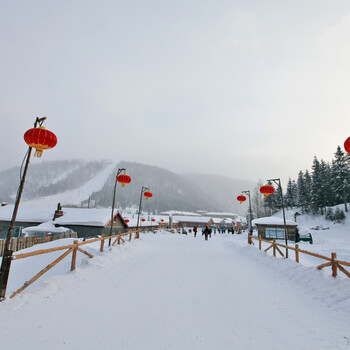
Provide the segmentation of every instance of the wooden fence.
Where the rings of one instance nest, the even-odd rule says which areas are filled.
[[[38,255],[45,254],[53,252],[62,250],[66,250],[63,254],[39,272],[28,281],[25,282],[22,287],[17,290],[11,294],[10,298],[12,298],[30,285],[38,279],[44,274],[61,261],[72,252],[71,271],[75,270],[76,260],[77,253],[78,251],[86,255],[90,258],[93,258],[94,256],[81,248],[80,247],[84,245],[99,241],[101,242],[100,247],[100,251],[103,252],[104,250],[105,239],[112,243],[111,247],[122,242],[126,242],[123,236],[129,236],[129,242],[132,238],[132,235],[135,234],[135,239],[138,239],[140,235],[140,230],[136,230],[105,237],[103,234],[101,237],[79,242],[75,239],[73,244],[52,248],[33,251],[34,252],[16,254],[12,256],[12,260],[17,260]],[[113,239],[114,241],[112,244]]]
[[[21,250],[27,248],[31,247],[37,244],[46,243],[55,240],[67,238],[77,238],[77,234],[75,231],[74,233],[64,234],[52,236],[42,237],[32,236],[28,237],[12,238],[10,245],[10,250],[14,251],[13,252]],[[0,242],[0,256],[2,256],[4,251],[5,243],[5,239],[1,239]]]
[[[350,278],[350,272],[345,269],[343,266],[350,267],[350,262],[339,260],[337,260],[337,256],[335,252],[331,252],[331,257],[327,257],[322,255],[307,251],[299,248],[299,245],[296,243],[294,247],[279,243],[277,243],[275,239],[272,241],[266,240],[261,238],[261,236],[257,237],[253,236],[249,232],[248,237],[248,244],[252,244],[255,245],[253,239],[257,240],[259,243],[259,250],[263,249],[262,248],[262,241],[267,243],[271,245],[265,249],[265,253],[272,248],[275,258],[277,252],[283,257],[285,256],[279,248],[280,247],[290,250],[295,251],[295,259],[298,264],[299,262],[299,255],[300,253],[308,255],[328,261],[316,267],[320,270],[326,267],[331,267],[332,271],[332,276],[335,277],[337,276],[337,271],[338,269],[342,272],[348,277]]]

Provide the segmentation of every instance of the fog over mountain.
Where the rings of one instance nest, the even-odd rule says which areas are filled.
[[[143,201],[143,210],[157,212],[173,209],[191,211],[202,209],[212,211],[232,211],[242,215],[247,211],[247,206],[238,204],[236,197],[242,190],[252,189],[255,185],[252,181],[241,180],[215,175],[191,174],[177,174],[159,167],[137,163],[122,161],[114,165],[109,161],[105,160],[99,161],[78,160],[51,161],[32,165],[29,168],[22,198],[23,202],[28,202],[34,205],[56,205],[59,201],[62,205],[87,206],[89,202],[90,207],[111,207],[116,173],[119,168],[125,168],[127,173],[132,178],[132,182],[123,188],[118,184],[116,198],[116,206],[122,208],[139,205],[141,186],[147,186],[153,194],[152,199]],[[20,167],[16,167],[0,172],[0,201],[13,204],[20,179]]]

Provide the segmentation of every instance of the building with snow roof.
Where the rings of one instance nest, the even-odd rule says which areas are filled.
[[[17,237],[21,235],[22,229],[32,226],[36,226],[45,222],[52,222],[55,227],[65,227],[77,232],[78,236],[86,238],[104,234],[109,236],[111,224],[111,209],[105,208],[98,209],[94,208],[62,208],[42,207],[37,207],[26,205],[21,205],[18,210],[13,237]],[[11,220],[14,206],[12,205],[0,207],[0,238],[6,238]],[[114,212],[113,233],[120,232],[125,232],[128,228],[119,212]]]
[[[252,225],[257,227],[258,234],[264,239],[270,240],[275,239],[285,239],[284,226],[284,221],[282,218],[274,217],[266,217],[262,218],[256,219],[252,221]],[[287,238],[288,240],[296,242],[297,240],[298,224],[295,222],[290,220],[286,220]]]
[[[206,226],[210,227],[209,226],[213,225],[213,222],[212,218],[208,217],[196,216],[174,216],[173,219],[178,222],[178,227],[181,228],[192,227],[196,226],[200,228],[204,228]]]
[[[171,210],[169,211],[161,212],[160,215],[175,216],[200,216],[200,214],[192,212],[182,211],[175,210]]]
[[[198,210],[197,213],[199,215],[212,217],[221,218],[230,218],[234,220],[240,220],[240,215],[234,213],[228,212],[210,212],[202,210]]]

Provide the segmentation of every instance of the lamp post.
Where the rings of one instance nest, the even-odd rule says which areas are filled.
[[[288,243],[287,235],[286,220],[285,215],[284,202],[282,188],[280,178],[278,178],[274,179],[266,180],[269,182],[273,182],[279,187],[281,198],[282,209],[283,213],[284,227],[284,231],[286,250],[286,258],[288,258],[288,247],[287,249]]]
[[[142,199],[143,195],[146,191],[151,190],[148,187],[142,186],[141,190],[140,199],[139,208],[137,221],[137,225],[136,230],[138,230],[139,226],[139,222],[140,214],[142,206]]]
[[[57,143],[57,139],[55,135],[41,126],[46,119],[46,117],[42,118],[36,118],[34,125],[34,128],[27,131],[24,136],[25,141],[29,146],[25,157],[26,159],[24,167],[16,197],[13,213],[5,243],[4,252],[1,265],[0,274],[0,301],[3,301],[5,297],[8,280],[11,264],[13,251],[9,249],[10,247],[17,214],[23,190],[27,172],[33,147],[37,148],[34,156],[41,157],[43,149],[49,149],[54,147]]]
[[[249,233],[252,234],[252,215],[251,202],[251,198],[250,191],[248,189],[247,191],[243,191],[241,192],[247,194],[247,195],[249,199]]]
[[[112,206],[111,219],[110,236],[111,237],[112,235],[114,219],[114,209],[115,203],[116,189],[119,175],[120,175],[123,170],[125,174],[125,168],[119,168],[117,172],[117,174],[115,180],[113,196]],[[111,238],[109,238],[109,247],[111,244]]]

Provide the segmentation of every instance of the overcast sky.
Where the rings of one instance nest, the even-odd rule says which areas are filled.
[[[0,170],[20,164],[28,147],[23,140],[23,133],[32,126],[36,117],[47,116],[46,127],[57,134],[58,144],[53,150],[45,151],[40,161],[71,158],[125,160],[160,166],[175,172],[201,172],[254,180],[281,177],[284,182],[290,176],[296,179],[298,170],[310,168],[314,155],[330,162],[338,145],[342,145],[350,133],[350,1],[308,0],[238,0],[219,0],[61,1],[1,1],[0,16],[0,139],[2,144]]]

